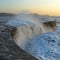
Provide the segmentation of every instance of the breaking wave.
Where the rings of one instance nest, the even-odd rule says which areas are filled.
[[[45,27],[44,22],[51,20],[49,21],[53,21],[53,19],[49,18],[50,17],[36,15],[34,14],[35,15],[31,14],[19,14],[15,16],[16,17],[11,20],[7,22],[8,25],[16,27],[17,31],[16,29],[16,34],[14,36],[14,40],[18,46],[22,47],[21,48],[35,57],[40,60],[59,60],[60,58],[60,47],[59,49],[60,45],[59,41],[60,42],[59,38],[60,40],[59,35],[60,35],[58,23],[57,22],[57,27],[55,31],[54,32],[54,28],[49,27],[51,26],[46,26]],[[43,20],[41,19],[44,18]]]

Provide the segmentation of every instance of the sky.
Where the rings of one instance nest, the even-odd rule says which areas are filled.
[[[0,12],[4,12],[13,13],[18,13],[22,11],[30,11],[30,12],[39,14],[44,15],[55,15],[60,16],[60,0],[0,0]]]

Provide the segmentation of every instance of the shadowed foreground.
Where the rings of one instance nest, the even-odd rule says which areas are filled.
[[[6,27],[5,23],[0,23],[0,60],[38,60],[36,59],[24,51],[16,45],[12,38],[11,32],[16,29],[15,27],[7,26]]]

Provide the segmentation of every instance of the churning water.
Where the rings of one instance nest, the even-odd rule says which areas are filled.
[[[48,27],[48,29],[45,29],[45,28],[42,23],[44,23],[41,21],[45,21],[48,20],[46,21],[52,20],[55,18],[41,16],[29,14],[21,14],[19,15],[18,15],[14,18],[6,23],[9,25],[18,27],[17,28],[17,31],[15,37],[14,35],[14,39],[17,45],[19,46],[24,50],[29,53],[33,56],[37,58],[39,60],[60,60],[60,25],[58,20],[57,24],[57,29],[56,27],[55,31],[52,31],[54,30]]]

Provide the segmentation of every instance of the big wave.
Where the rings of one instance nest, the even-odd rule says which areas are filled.
[[[40,37],[40,39],[39,39],[39,36],[41,36],[42,34],[45,35],[45,33],[50,33],[50,32],[53,32],[56,27],[56,22],[55,19],[48,19],[48,20],[44,19],[43,21],[41,20],[42,19],[42,17],[44,18],[44,16],[40,16],[35,14],[30,14],[29,13],[27,14],[25,13],[25,14],[24,13],[22,14],[22,13],[18,14],[14,18],[7,22],[7,25],[13,26],[16,27],[16,32],[15,32],[14,36],[13,36],[14,40],[18,46],[20,46],[24,50],[31,54],[31,55],[35,56],[36,58],[38,58],[38,59],[42,59],[38,57],[39,56],[39,53],[37,51],[40,51],[41,50],[40,56],[43,56],[43,58],[46,58],[43,56],[43,54],[45,54],[46,51],[48,51],[49,50],[49,48],[46,48],[47,45],[49,45],[49,44],[47,44],[48,42],[42,40],[40,40],[42,38]],[[39,39],[39,41],[44,42],[43,46],[41,45],[41,47],[39,47],[40,45],[39,45],[40,43],[38,43],[38,39]],[[36,48],[38,48],[39,47],[39,49],[37,49],[36,54],[34,54],[34,52],[36,50]],[[29,45],[30,43],[29,42],[32,42],[32,44],[31,45]],[[49,57],[48,59],[53,59]],[[45,17],[45,18],[48,18],[48,17]],[[30,48],[27,48],[27,46]],[[44,44],[46,45],[45,47]],[[45,52],[43,52],[45,50]],[[38,39],[37,39],[38,36]],[[38,54],[38,55],[35,55]],[[33,42],[33,41],[35,41]],[[31,49],[33,49],[31,50]],[[29,52],[29,51],[31,51]],[[44,38],[44,37],[43,37]],[[46,43],[46,44],[45,43]],[[35,45],[34,45],[35,44]],[[35,49],[35,50],[34,49]],[[42,55],[41,55],[42,54]],[[45,59],[44,60],[45,60]]]

